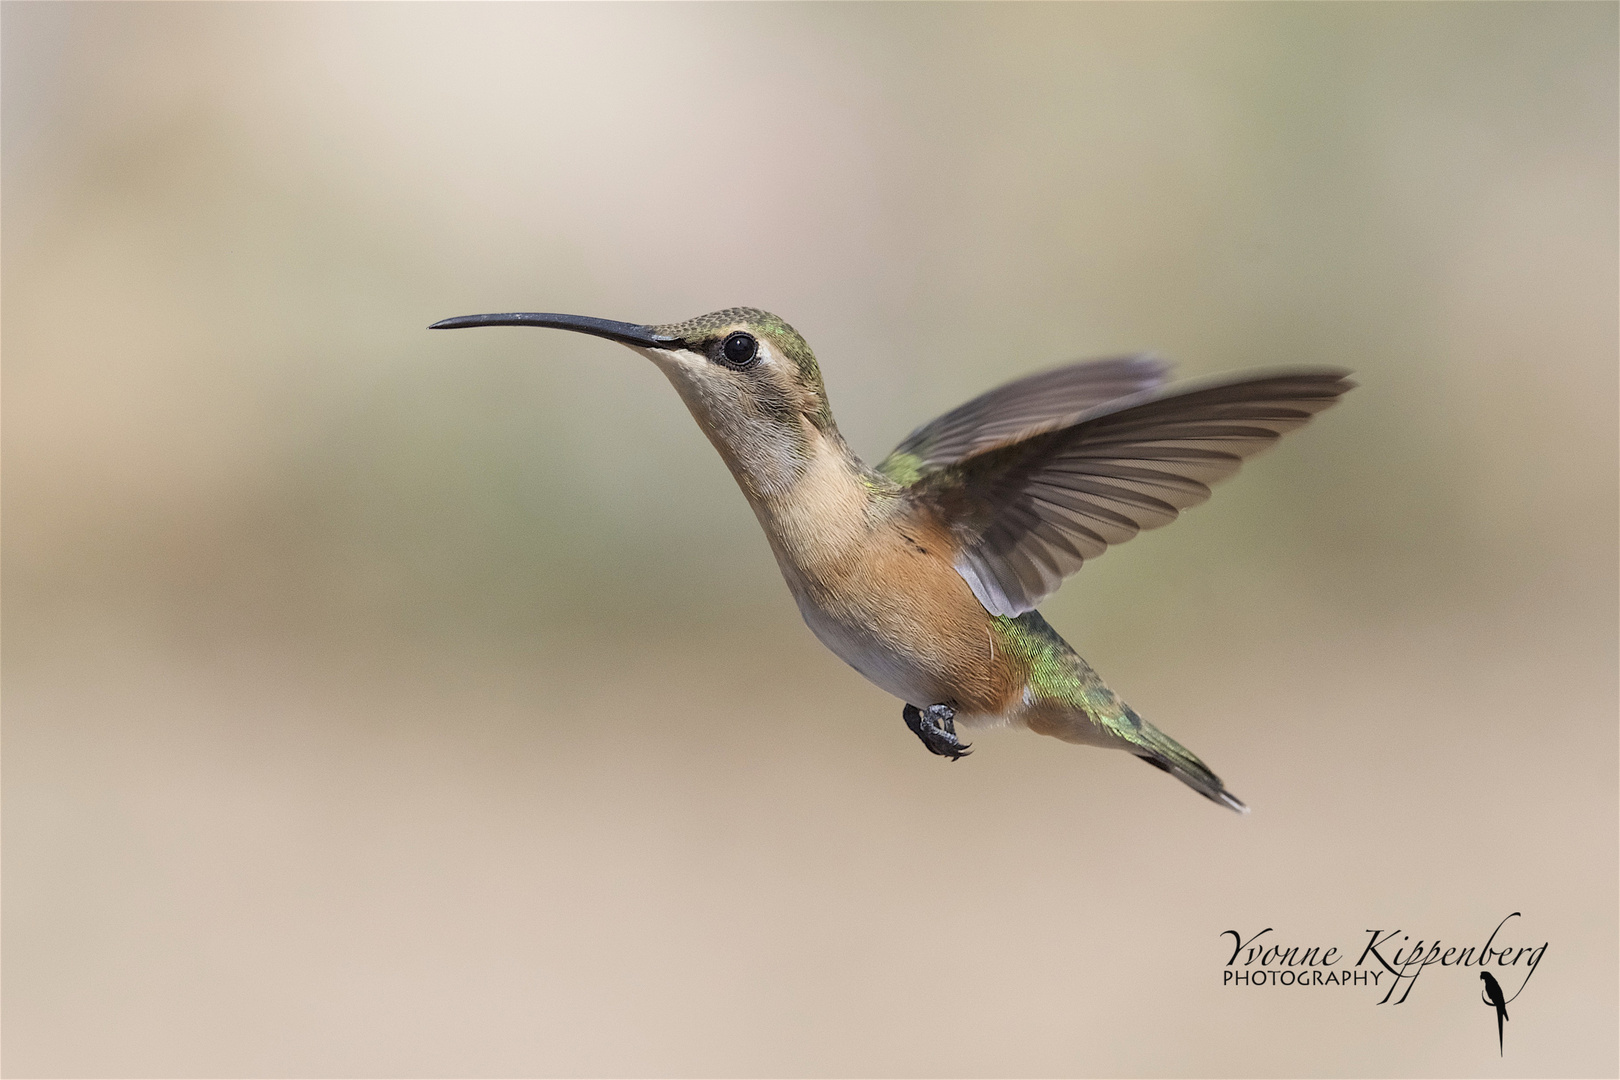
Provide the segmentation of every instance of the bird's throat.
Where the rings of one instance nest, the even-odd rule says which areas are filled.
[[[836,432],[826,433],[807,425],[804,454],[790,483],[785,488],[770,487],[748,496],[784,570],[817,575],[850,558],[871,540],[878,494],[860,463]]]
[[[885,501],[898,494],[898,486],[865,467],[849,448],[829,416],[813,418],[782,403],[728,395],[726,385],[706,378],[673,358],[651,354],[665,372],[700,427],[725,462],[755,512],[791,588],[797,593],[833,578],[868,545]]]

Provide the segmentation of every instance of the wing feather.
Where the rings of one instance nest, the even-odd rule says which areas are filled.
[[[1077,416],[1101,404],[1161,386],[1171,367],[1162,359],[1146,355],[1079,362],[1015,380],[971,400],[913,431],[876,469],[901,483],[909,483],[922,474],[981,452],[1070,424]]]
[[[1235,473],[1243,462],[1331,405],[1354,385],[1344,370],[1323,368],[1260,372],[1166,390],[1156,388],[1164,366],[1135,367],[1145,360],[1103,361],[1115,382],[1082,364],[1032,377],[994,391],[918,430],[885,463],[891,476],[914,475],[909,488],[916,503],[936,513],[958,542],[957,569],[987,611],[1012,617],[1031,609],[1088,560],[1148,529],[1159,528],[1210,497],[1210,485]],[[1153,384],[1132,395],[1064,413],[1058,402],[1043,407],[1037,399],[1041,383],[1067,388],[1071,407],[1086,388],[1121,385],[1132,376]]]

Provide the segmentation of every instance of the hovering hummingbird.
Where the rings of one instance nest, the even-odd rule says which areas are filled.
[[[1132,711],[1034,609],[1085,561],[1209,498],[1209,486],[1352,389],[1344,369],[1280,368],[1163,388],[1169,365],[1146,355],[1076,363],[1007,383],[918,428],[873,469],[851,452],[834,421],[816,359],[806,341],[777,315],[735,307],[676,324],[642,325],[574,315],[538,313],[487,314],[445,319],[430,329],[502,326],[558,328],[618,341],[653,361],[667,376],[736,479],[761,524],[804,619],[820,641],[870,681],[904,701],[903,719],[931,753],[956,760],[970,752],[957,730],[1007,723],[1070,742],[1124,749],[1234,811],[1248,810],[1200,759]]]

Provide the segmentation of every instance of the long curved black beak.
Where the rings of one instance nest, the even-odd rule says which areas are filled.
[[[583,333],[639,347],[664,348],[682,345],[682,339],[657,333],[649,326],[583,316],[548,313],[506,313],[464,316],[446,319],[432,324],[428,329],[450,329],[489,326],[526,326],[561,329]]]

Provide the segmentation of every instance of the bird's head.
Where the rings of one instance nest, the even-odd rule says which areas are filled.
[[[652,360],[673,383],[695,418],[751,495],[792,483],[822,439],[838,439],[816,359],[808,344],[789,324],[771,313],[751,308],[730,308],[673,324],[643,325],[572,315],[541,313],[490,314],[452,318],[433,324],[432,330],[485,326],[528,326],[569,330],[618,341]]]

